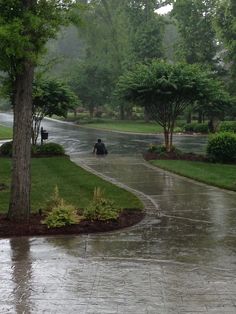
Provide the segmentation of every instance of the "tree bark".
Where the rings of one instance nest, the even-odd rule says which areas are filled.
[[[15,221],[28,220],[30,211],[30,199],[31,179],[30,170],[31,148],[31,132],[32,110],[32,87],[34,72],[34,66],[28,61],[23,62],[21,72],[16,75],[15,84],[14,107],[13,143],[12,164],[12,177],[10,199],[8,218]]]

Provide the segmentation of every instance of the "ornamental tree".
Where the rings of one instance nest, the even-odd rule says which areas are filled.
[[[120,79],[117,86],[117,93],[123,98],[130,101],[134,101],[146,109],[152,119],[159,123],[163,127],[164,135],[164,142],[167,152],[171,151],[173,144],[173,132],[176,119],[188,106],[204,99],[210,102],[213,98],[211,79],[207,73],[203,71],[199,66],[182,63],[173,65],[165,62],[155,60],[149,64],[139,64],[132,70],[123,75]]]
[[[52,79],[46,80],[40,80],[35,82],[33,86],[33,99],[32,122],[32,144],[36,145],[40,129],[41,123],[45,116],[50,116],[55,115],[65,117],[67,116],[68,110],[75,108],[79,101],[77,96],[71,91],[69,87],[62,82],[58,80]]]
[[[13,140],[12,177],[8,218],[15,221],[28,220],[30,211],[30,187],[31,183],[30,168],[31,146],[31,130],[32,108],[32,85],[34,77],[34,70],[38,62],[40,56],[44,51],[44,47],[48,40],[55,37],[59,29],[61,24],[67,24],[69,20],[69,10],[74,4],[74,0],[0,0],[0,71],[3,71],[10,83],[11,89],[11,100],[14,114],[13,131]]]

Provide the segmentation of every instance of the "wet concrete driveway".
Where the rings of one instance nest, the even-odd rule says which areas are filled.
[[[88,153],[71,152],[74,161],[126,185],[145,194],[147,199],[151,201],[146,218],[139,224],[131,228],[110,233],[63,237],[45,237],[0,239],[0,313],[42,313],[117,314],[160,314],[203,313],[236,314],[236,194],[196,183],[154,168],[143,161],[140,155],[109,154],[107,158],[95,158]]]

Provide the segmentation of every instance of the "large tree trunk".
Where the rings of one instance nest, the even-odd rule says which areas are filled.
[[[10,202],[8,214],[8,218],[15,221],[27,220],[29,218],[30,208],[30,195],[31,181],[30,170],[31,148],[31,132],[32,110],[32,87],[34,71],[33,65],[28,62],[24,62],[22,66],[21,73],[17,74],[15,82],[14,112],[13,141],[12,170],[12,180],[11,187]]]
[[[209,122],[208,125],[209,130],[211,133],[215,133],[217,131],[220,121],[218,117],[211,117]]]

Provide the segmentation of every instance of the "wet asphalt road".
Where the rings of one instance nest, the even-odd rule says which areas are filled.
[[[0,239],[0,313],[52,313],[111,314],[206,313],[236,313],[236,193],[222,190],[197,183],[154,168],[142,160],[141,153],[149,143],[162,142],[161,137],[130,135],[83,129],[70,125],[47,121],[43,126],[49,130],[50,139],[62,143],[70,154],[73,161],[145,194],[156,206],[150,207],[144,220],[139,224],[131,228],[110,233],[63,237],[45,237]],[[179,148],[200,152],[204,150],[205,138],[177,137],[174,141]],[[108,146],[109,154],[106,158],[96,158],[91,155],[91,147],[97,137],[101,137]],[[11,123],[11,117],[0,114],[0,123]]]

